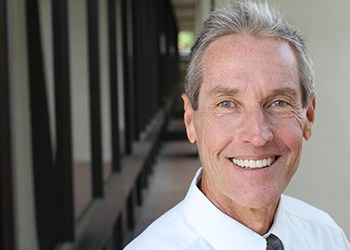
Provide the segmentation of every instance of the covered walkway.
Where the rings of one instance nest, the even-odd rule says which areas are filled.
[[[161,146],[159,154],[155,162],[154,168],[149,180],[149,186],[144,193],[144,203],[137,213],[135,221],[135,229],[133,233],[133,238],[141,232],[153,221],[178,202],[183,199],[184,196],[196,171],[200,165],[197,155],[197,151],[196,146],[189,143],[185,137],[183,122],[181,119],[172,119],[169,123],[163,140]]]

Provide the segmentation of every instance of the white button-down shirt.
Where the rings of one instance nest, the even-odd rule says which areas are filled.
[[[350,250],[350,245],[344,233],[326,213],[303,202],[282,194],[271,230],[263,237],[225,214],[215,207],[198,188],[196,184],[200,177],[201,171],[199,170],[191,184],[185,199],[154,222],[139,236],[126,247],[125,250],[138,249],[150,249],[154,250],[159,249],[165,250],[176,249],[210,249],[225,250],[229,249],[246,250],[266,250],[266,239],[271,233],[277,236],[282,242],[285,250]]]

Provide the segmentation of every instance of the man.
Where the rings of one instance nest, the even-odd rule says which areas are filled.
[[[186,80],[186,94],[182,95],[184,103],[184,119],[189,141],[197,145],[202,166],[192,183],[185,199],[155,222],[125,249],[246,249],[256,250],[263,249],[316,249],[350,249],[349,244],[343,232],[327,214],[300,201],[282,194],[298,168],[302,147],[303,139],[308,140],[311,136],[316,104],[311,61],[303,41],[297,32],[266,4],[247,2],[243,2],[213,12],[205,24],[191,53]]]

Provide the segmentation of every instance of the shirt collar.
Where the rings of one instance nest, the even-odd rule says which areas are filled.
[[[277,236],[282,242],[284,247],[284,249],[290,249],[291,247],[290,237],[288,237],[288,232],[286,224],[286,213],[285,208],[286,206],[285,201],[285,197],[282,193],[280,200],[274,219],[274,222],[268,233],[263,237],[267,238],[270,234],[273,234]]]
[[[225,214],[213,205],[199,189],[196,185],[201,176],[201,169],[199,169],[183,202],[183,211],[187,220],[195,229],[201,237],[202,237],[211,245],[216,249],[226,249],[234,247],[236,249],[245,249],[249,250],[266,249],[266,240],[261,236]]]

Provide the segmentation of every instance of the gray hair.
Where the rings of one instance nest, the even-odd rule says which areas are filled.
[[[220,37],[225,35],[236,34],[265,37],[272,37],[283,40],[288,42],[295,51],[298,63],[298,68],[302,94],[302,101],[303,107],[306,107],[314,90],[314,73],[312,67],[312,61],[301,36],[295,28],[284,20],[279,12],[272,8],[266,3],[260,3],[248,1],[232,4],[228,4],[223,8],[213,11],[205,22],[197,40],[192,49],[189,59],[185,82],[185,91],[189,98],[192,106],[195,111],[198,107],[198,98],[202,80],[202,60],[205,50],[211,42]]]

